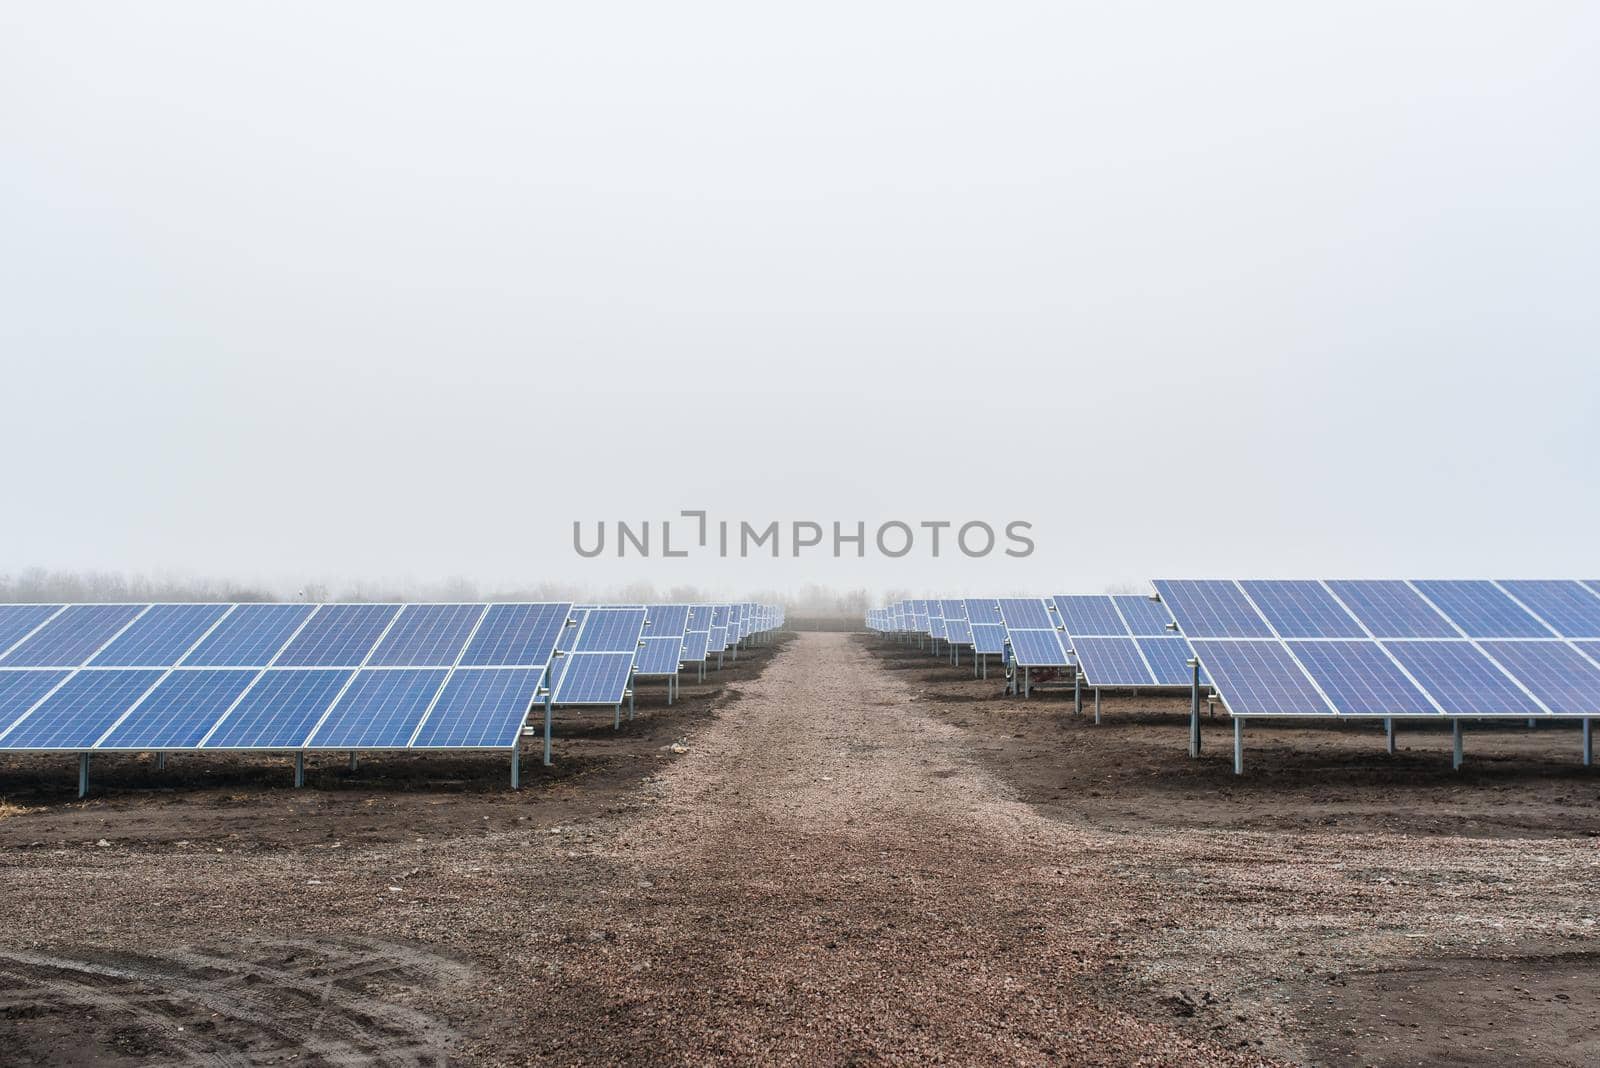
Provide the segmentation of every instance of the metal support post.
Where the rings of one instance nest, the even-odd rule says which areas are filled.
[[[1081,671],[1074,670],[1074,711],[1076,715],[1081,715],[1083,711],[1082,686],[1082,680]]]
[[[1189,664],[1192,674],[1190,733],[1190,744],[1189,748],[1191,758],[1198,758],[1201,751],[1200,712],[1201,696],[1199,678],[1199,663],[1197,659],[1190,659]]]
[[[1586,717],[1582,721],[1582,744],[1583,766],[1588,767],[1593,766],[1593,749],[1592,720]]]
[[[1030,696],[1031,688],[1031,669],[1025,666],[1022,670],[1022,696],[1026,699]]]
[[[303,788],[305,777],[304,756],[304,752],[297,752],[295,755],[294,784],[295,788]]]
[[[1098,726],[1101,722],[1101,691],[1099,687],[1094,687],[1094,724]]]
[[[552,737],[553,707],[550,699],[552,695],[548,693],[544,706],[543,755],[543,764],[549,767],[552,763]]]
[[[356,751],[351,751],[349,755],[349,769],[352,773],[357,770],[358,762],[358,755]]]
[[[621,717],[621,703],[619,702],[614,707],[614,730],[620,729]]]
[[[1464,748],[1462,728],[1460,718],[1452,719],[1453,751],[1453,761],[1452,766],[1454,770],[1458,770],[1462,766],[1464,754]]]
[[[1243,719],[1234,716],[1233,720],[1234,732],[1234,772],[1236,776],[1243,774],[1243,747],[1242,736]]]
[[[82,798],[87,795],[89,786],[89,770],[90,754],[81,752],[79,764],[78,798]]]
[[[156,770],[165,770],[167,755],[164,751],[156,753]]]
[[[520,789],[520,759],[521,743],[519,734],[518,741],[514,744],[511,754],[510,781],[511,789],[516,790]]]
[[[1394,755],[1396,751],[1396,735],[1395,722],[1393,717],[1385,717],[1386,747],[1388,755]]]

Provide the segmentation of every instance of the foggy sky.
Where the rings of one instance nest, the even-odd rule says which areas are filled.
[[[1091,591],[1161,575],[1596,575],[1600,437],[1600,9],[1591,4],[808,4],[424,5],[50,4],[0,10],[0,346],[5,368],[0,573],[32,566],[221,576],[282,587],[319,580],[694,584],[727,594],[816,583],[930,592]],[[1039,549],[1031,558],[580,560],[571,549],[572,522],[661,519],[690,507],[735,521],[1030,520]]]

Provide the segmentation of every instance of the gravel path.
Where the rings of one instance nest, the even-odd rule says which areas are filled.
[[[1119,927],[1167,923],[1157,898],[1097,877],[1104,843],[1037,816],[968,756],[961,732],[921,712],[916,696],[841,634],[802,634],[694,742],[691,751],[645,787],[657,795],[648,815],[586,859],[594,884],[560,913],[565,932],[530,977],[532,1018],[515,1021],[516,1030],[549,1037],[537,1051],[554,1060],[879,1062],[1130,1063],[1257,1063],[1257,1058],[1194,1042],[1162,1022],[1139,1020],[1098,997],[1091,979],[1119,955]]]

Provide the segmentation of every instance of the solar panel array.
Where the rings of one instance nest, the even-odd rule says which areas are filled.
[[[1157,580],[1156,589],[1207,670],[1228,711],[1237,716],[1343,716],[1600,717],[1600,582],[1572,580]]]
[[[1095,687],[1191,687],[1193,679],[1188,663],[1193,654],[1186,639],[1170,630],[1171,617],[1161,604],[1145,597],[1125,595],[1059,595],[1052,599],[1066,631],[1068,651],[1073,655],[1086,684]]]

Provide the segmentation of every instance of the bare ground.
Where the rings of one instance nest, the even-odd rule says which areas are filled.
[[[1575,767],[1576,738],[1550,731],[1470,732],[1466,771],[1450,773],[1447,734],[1406,733],[1394,759],[1372,731],[1252,730],[1246,778],[1231,776],[1223,720],[1209,728],[1205,759],[1186,759],[1183,702],[1164,697],[1108,699],[1098,728],[1057,693],[1022,702],[899,644],[837,634],[812,634],[749,658],[670,710],[653,705],[617,736],[606,722],[565,728],[553,774],[533,767],[520,795],[505,790],[498,761],[375,757],[352,774],[332,760],[313,769],[312,790],[288,790],[286,766],[188,757],[160,772],[132,758],[95,767],[104,796],[78,804],[64,762],[0,761],[0,1059],[21,1064],[698,1062],[905,1063],[1127,1063],[1582,1064],[1600,1062],[1596,931],[1600,779]],[[686,734],[686,755],[661,748]]]

